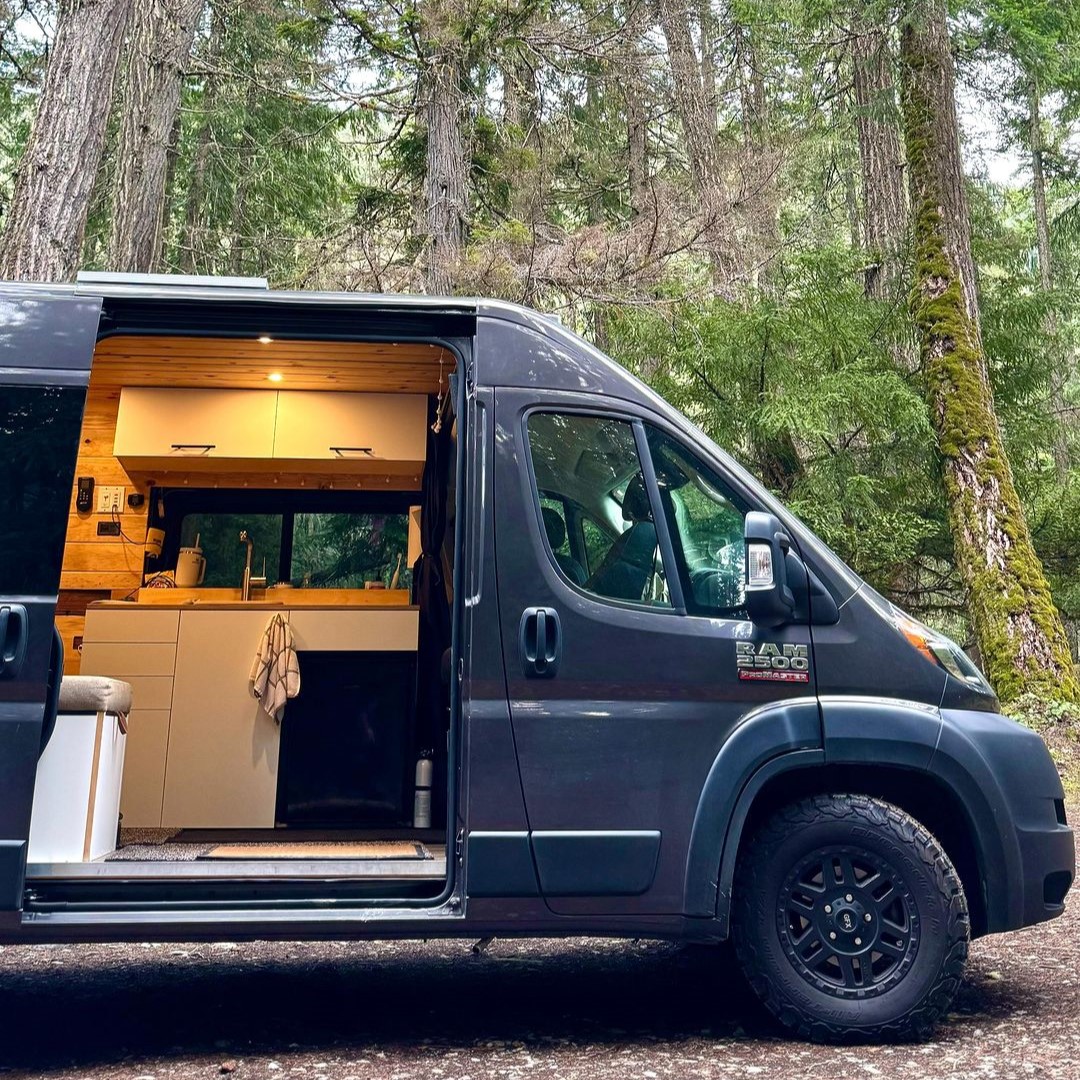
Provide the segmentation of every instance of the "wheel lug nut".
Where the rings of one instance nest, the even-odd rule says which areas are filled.
[[[864,915],[864,920],[869,924],[872,920],[872,916],[869,912]]]
[[[824,908],[825,913],[827,914],[831,914],[832,910],[832,909],[831,905],[827,904],[826,904]]]
[[[830,940],[835,940],[837,936],[835,932],[830,932],[829,935]]]
[[[861,946],[862,942],[862,938],[857,937],[853,940],[856,946]]]
[[[845,898],[847,902],[852,902],[853,898],[852,894],[848,894],[847,893]]]

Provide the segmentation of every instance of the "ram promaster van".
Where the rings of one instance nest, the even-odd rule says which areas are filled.
[[[0,940],[7,943],[591,934],[718,942],[730,937],[750,983],[782,1022],[805,1036],[878,1038],[924,1033],[947,1011],[972,937],[1022,928],[1059,915],[1074,874],[1074,843],[1057,774],[1041,738],[999,715],[994,692],[965,653],[876,594],[725,453],[626,371],[548,317],[487,300],[271,292],[263,281],[84,274],[74,286],[0,286]]]

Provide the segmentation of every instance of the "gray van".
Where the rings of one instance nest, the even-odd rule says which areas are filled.
[[[922,1036],[948,1011],[972,937],[1019,929],[1060,915],[1074,875],[1074,843],[1056,770],[1040,737],[1000,715],[992,688],[961,649],[878,595],[724,452],[623,368],[547,316],[491,300],[270,291],[261,280],[82,274],[75,285],[2,285],[0,294],[0,942],[593,935],[719,942],[731,938],[748,981],[783,1024],[807,1038]]]

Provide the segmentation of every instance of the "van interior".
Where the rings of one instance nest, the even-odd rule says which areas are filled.
[[[321,894],[398,898],[437,897],[447,876],[449,684],[456,495],[456,357],[441,344],[122,334],[101,338],[94,353],[67,529],[56,624],[64,671],[57,722],[43,737],[31,825],[26,885],[39,897],[98,897],[114,885],[150,898],[197,886],[216,898],[301,894],[317,880]]]

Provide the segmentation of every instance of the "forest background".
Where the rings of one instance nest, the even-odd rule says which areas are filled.
[[[521,302],[555,314],[653,386],[753,471],[875,587],[906,610],[957,637],[977,657],[1005,701],[1046,723],[1075,716],[1080,569],[1080,5],[1028,0],[625,0],[21,0],[0,4],[0,277],[70,281],[78,268],[265,276],[278,288],[479,294]]]

